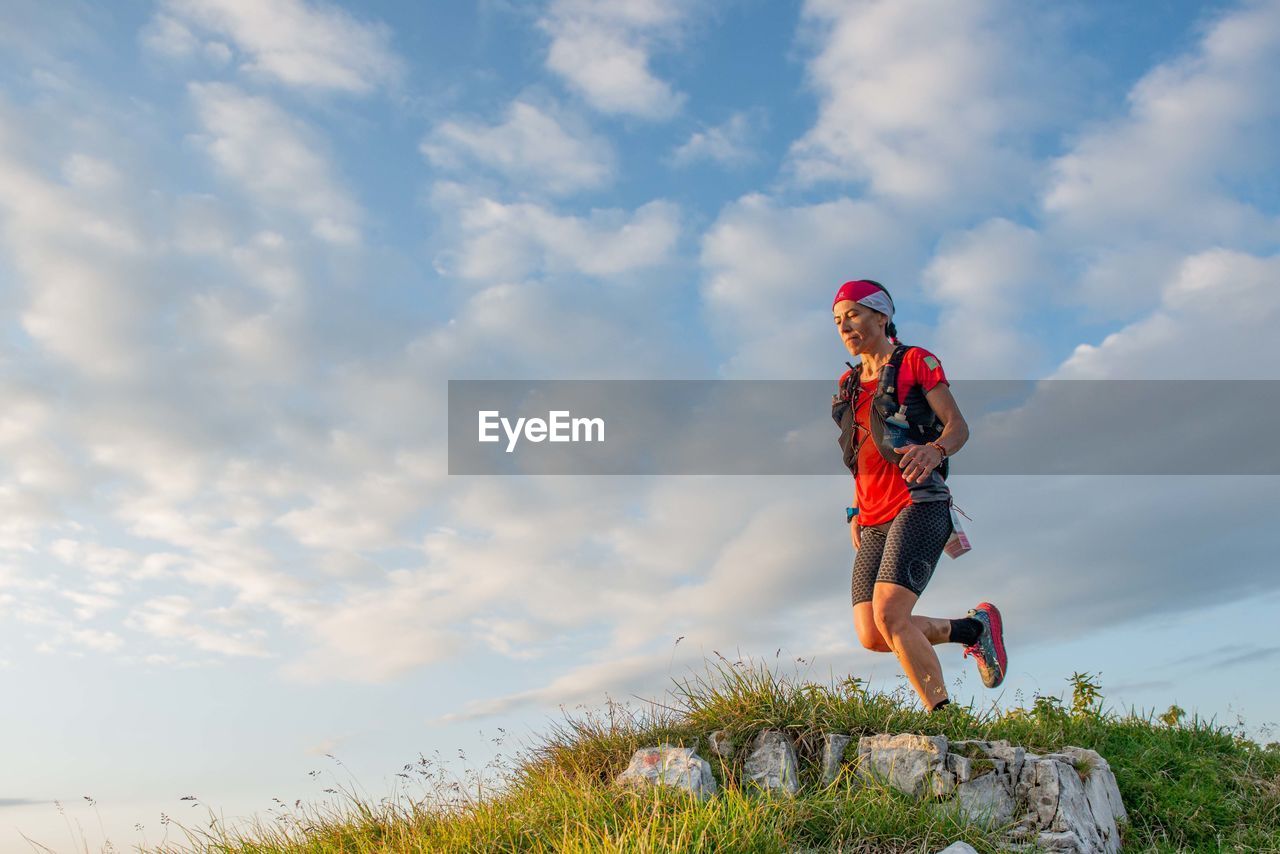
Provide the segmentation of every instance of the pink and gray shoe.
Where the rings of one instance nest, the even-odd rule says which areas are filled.
[[[999,610],[991,603],[983,602],[967,613],[968,617],[978,620],[983,626],[983,631],[976,642],[964,650],[964,656],[973,655],[984,685],[988,688],[995,688],[1003,682],[1007,669],[1007,657],[1003,637],[1002,619]]]

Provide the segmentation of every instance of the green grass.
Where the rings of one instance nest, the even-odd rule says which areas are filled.
[[[653,704],[639,714],[612,702],[604,712],[568,717],[476,796],[432,773],[425,758],[402,774],[436,785],[426,798],[395,797],[374,805],[348,791],[338,805],[296,807],[236,831],[215,822],[204,830],[187,829],[187,846],[151,849],[229,852],[595,852],[599,851],[868,852],[934,852],[961,838],[982,851],[998,851],[985,829],[959,822],[951,813],[880,787],[854,787],[845,774],[826,790],[817,786],[823,733],[852,733],[848,755],[855,754],[858,735],[915,732],[953,739],[1005,739],[1039,754],[1069,745],[1093,748],[1110,762],[1132,821],[1124,830],[1125,851],[1280,851],[1280,745],[1263,748],[1227,727],[1184,716],[1174,706],[1162,718],[1105,710],[1097,683],[1087,674],[1074,675],[1071,708],[1053,697],[1036,697],[1031,707],[981,713],[963,707],[929,717],[897,695],[870,692],[854,678],[826,686],[780,676],[761,665],[721,662],[708,666],[705,676],[677,683],[677,709]],[[633,794],[610,785],[636,749],[663,742],[693,747],[712,764],[721,794],[701,804],[680,791],[665,789]],[[801,794],[794,799],[762,797],[740,784],[744,745],[762,728],[783,729],[794,738],[801,758]],[[710,751],[705,736],[718,728],[730,732],[738,749],[733,761],[721,762]]]

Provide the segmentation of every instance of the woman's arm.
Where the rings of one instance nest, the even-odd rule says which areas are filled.
[[[969,437],[969,428],[948,385],[941,382],[925,394],[927,402],[944,425],[943,432],[936,441],[943,447],[948,457],[953,455],[965,445]]]
[[[965,445],[969,437],[968,426],[947,384],[939,383],[924,396],[945,427],[935,443],[942,447],[948,457],[952,456]],[[941,464],[943,457],[938,449],[930,445],[913,445],[897,449],[903,456],[900,462],[904,477],[909,482],[924,482],[933,470]]]

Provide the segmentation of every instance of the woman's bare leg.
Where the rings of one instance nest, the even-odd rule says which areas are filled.
[[[911,683],[927,709],[932,709],[948,697],[939,660],[932,647],[934,643],[946,642],[950,632],[949,621],[912,615],[911,611],[918,599],[917,595],[905,587],[893,583],[876,582],[872,604],[872,614],[880,636],[895,653]]]
[[[882,636],[876,623],[872,601],[865,601],[853,606],[855,628],[860,641],[865,648],[879,652],[892,652],[893,650]],[[931,645],[936,645],[950,642],[951,621],[947,619],[928,617],[914,614],[910,616],[912,622],[925,636]]]

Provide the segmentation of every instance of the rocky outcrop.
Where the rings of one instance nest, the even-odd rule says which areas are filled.
[[[944,737],[913,734],[884,734],[859,738],[854,780],[865,784],[886,785],[917,798],[937,799],[941,808],[954,810],[966,820],[1005,834],[1002,842],[1009,847],[1034,846],[1041,850],[1095,854],[1111,854],[1120,850],[1119,825],[1128,819],[1113,772],[1104,758],[1092,750],[1070,746],[1052,754],[1037,755],[1003,741],[949,741]],[[665,745],[637,750],[628,768],[616,778],[619,785],[674,785],[704,800],[717,792],[710,765],[691,749]],[[768,730],[758,733],[742,765],[742,778],[770,795],[794,796],[799,790],[799,763],[795,747],[784,732]],[[828,733],[823,737],[821,785],[830,785],[839,775],[850,736]],[[733,756],[733,745],[727,733],[718,730],[708,738],[711,752],[724,761]],[[947,851],[965,851],[952,845]]]
[[[1063,752],[1041,756],[1027,755],[1017,782],[1016,799],[1030,805],[1014,832],[1014,838],[1032,839],[1046,850],[1076,852],[1115,852],[1120,850],[1118,823],[1128,820],[1113,773],[1104,759],[1094,751],[1067,747]]]
[[[859,743],[859,774],[919,798],[930,794],[959,811],[966,819],[996,827],[1014,823],[1008,841],[1032,843],[1046,850],[1089,854],[1118,852],[1120,848],[1119,823],[1127,820],[1113,773],[1104,759],[1094,751],[1074,747],[1040,757],[1003,741],[960,741],[948,745],[946,738],[909,735],[863,737]]]

